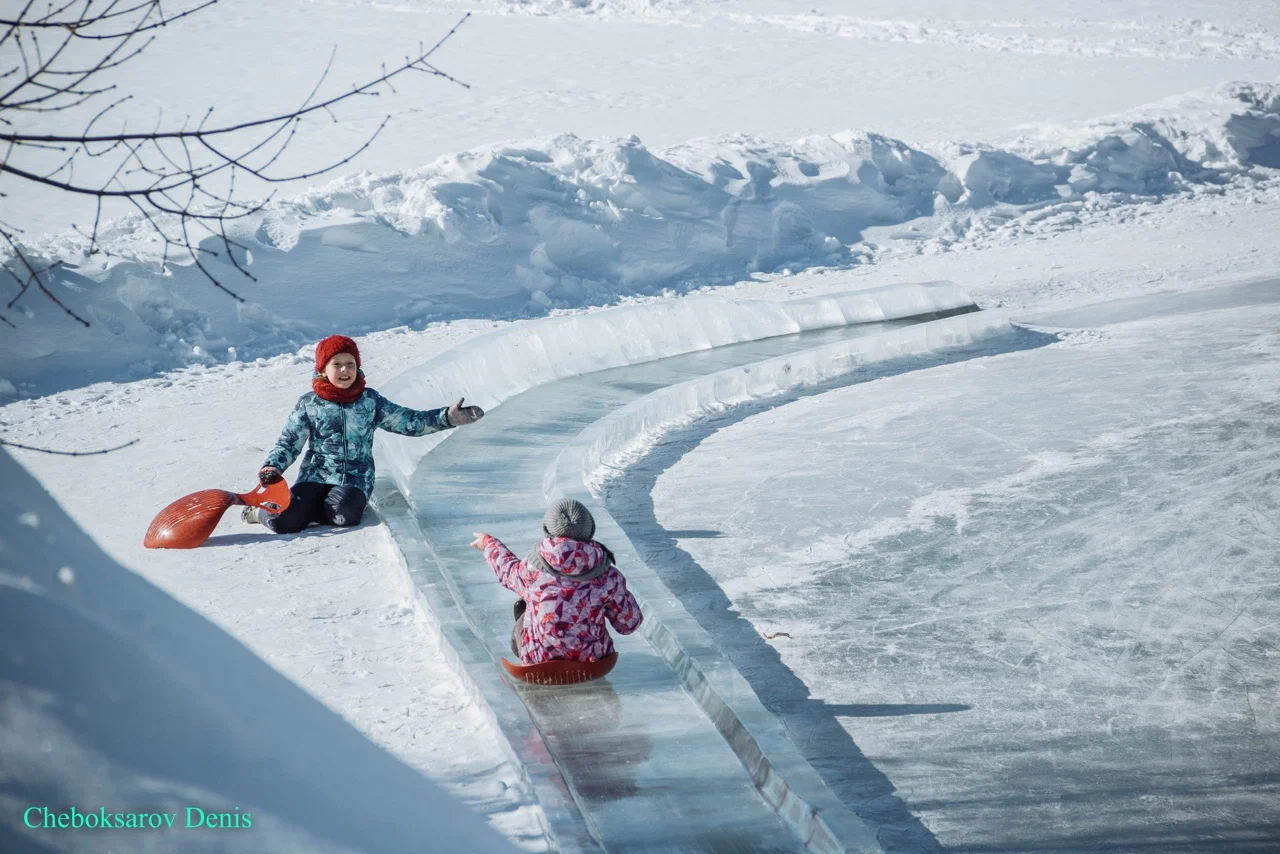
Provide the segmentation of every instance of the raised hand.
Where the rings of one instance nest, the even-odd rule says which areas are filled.
[[[474,423],[484,416],[484,412],[479,406],[464,406],[465,398],[460,397],[459,401],[449,407],[447,415],[451,424],[456,427]]]
[[[480,551],[484,551],[484,539],[487,535],[485,533],[477,532],[473,532],[474,540],[469,545],[473,548]]]

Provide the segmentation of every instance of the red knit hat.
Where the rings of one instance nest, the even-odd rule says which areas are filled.
[[[337,335],[332,335],[317,343],[315,358],[315,373],[323,373],[326,365],[333,357],[341,353],[346,353],[354,356],[358,370],[360,366],[360,356],[356,342],[347,336]]]

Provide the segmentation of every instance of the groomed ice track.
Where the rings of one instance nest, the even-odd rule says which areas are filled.
[[[431,406],[463,394],[489,411],[480,424],[423,441],[379,434],[380,481],[374,499],[396,540],[415,590],[447,644],[455,669],[494,724],[544,816],[548,847],[562,851],[878,851],[876,830],[845,808],[791,743],[786,731],[691,614],[650,569],[586,485],[609,460],[656,429],[790,388],[838,379],[869,363],[947,352],[952,359],[1019,347],[1014,329],[1002,315],[981,311],[957,288],[936,282],[783,303],[715,303],[696,299],[542,320],[481,338],[407,372],[383,389],[406,405]],[[535,541],[547,500],[563,493],[582,499],[597,515],[597,538],[611,547],[646,615],[641,633],[617,640],[620,662],[610,677],[587,685],[551,689],[510,682],[497,663],[508,651],[513,595],[500,587],[481,557],[467,546],[474,531],[489,531],[521,554]]]

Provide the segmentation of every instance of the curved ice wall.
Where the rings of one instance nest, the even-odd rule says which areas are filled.
[[[379,389],[391,399],[410,407],[429,408],[444,405],[465,395],[469,401],[488,409],[519,393],[548,382],[594,371],[640,363],[703,349],[793,333],[852,324],[890,320],[973,307],[972,299],[955,285],[943,282],[899,285],[785,302],[729,301],[717,297],[695,298],[536,320],[476,338],[397,376]],[[408,438],[380,432],[375,447],[380,468],[407,494],[409,479],[424,456],[448,436],[448,432],[423,438]]]
[[[619,462],[644,451],[654,437],[695,419],[802,386],[817,385],[849,374],[863,366],[947,350],[995,347],[1016,333],[1005,311],[971,313],[886,331],[872,336],[856,338],[758,362],[746,367],[721,371],[654,391],[598,420],[570,442],[544,474],[543,489],[548,500],[565,495],[582,498],[584,489],[597,498],[604,471],[615,472]]]

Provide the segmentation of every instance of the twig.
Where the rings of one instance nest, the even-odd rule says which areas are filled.
[[[4,446],[53,455],[70,456],[75,457],[108,454],[136,444],[140,440],[134,439],[124,444],[111,448],[86,452],[74,451],[62,451],[30,446],[10,441],[0,438],[0,446]]]
[[[420,41],[417,51],[389,70],[384,62],[375,77],[323,98],[321,94],[334,66],[336,46],[310,92],[294,112],[213,126],[214,107],[209,107],[194,127],[189,120],[165,129],[163,114],[146,131],[132,131],[124,124],[118,133],[98,132],[111,112],[133,97],[126,93],[103,105],[95,103],[80,135],[25,132],[22,113],[70,111],[118,90],[101,77],[136,57],[156,39],[158,29],[214,5],[218,0],[184,0],[186,8],[172,13],[153,0],[53,0],[39,13],[36,0],[27,0],[15,17],[0,17],[0,46],[16,53],[0,77],[7,89],[0,91],[0,173],[54,190],[96,199],[92,228],[87,233],[74,226],[87,240],[87,256],[112,254],[102,245],[103,200],[127,200],[161,241],[160,270],[167,270],[172,258],[189,258],[205,279],[238,301],[244,298],[223,284],[205,260],[223,253],[202,245],[190,231],[193,223],[219,241],[235,274],[257,281],[235,250],[248,251],[228,230],[228,224],[260,213],[275,197],[275,190],[257,202],[239,201],[236,177],[241,171],[270,185],[313,178],[343,167],[371,147],[392,118],[387,114],[366,139],[347,154],[324,165],[278,174],[278,164],[297,136],[303,118],[313,114],[339,121],[335,107],[352,99],[396,91],[395,78],[413,71],[467,86],[428,61],[471,16],[468,12],[427,50]],[[6,305],[7,309],[37,289],[83,326],[90,324],[58,299],[45,279],[61,262],[40,266],[27,256],[12,236],[18,230],[0,231],[0,246],[7,244],[9,258],[0,263],[0,276],[14,280],[19,292]],[[81,151],[88,158],[119,158],[101,184],[77,175],[74,162]],[[37,159],[50,148],[66,154],[53,169]],[[0,323],[13,327],[9,318],[0,314]]]

